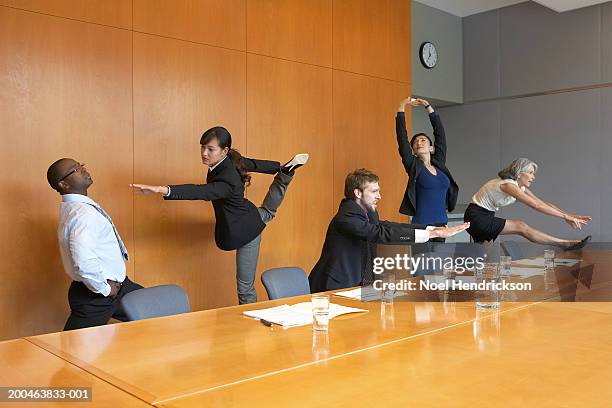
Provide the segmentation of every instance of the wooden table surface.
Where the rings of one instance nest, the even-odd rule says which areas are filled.
[[[151,403],[236,382],[270,373],[315,363],[322,358],[342,355],[474,320],[476,316],[474,303],[455,303],[452,308],[442,302],[394,302],[394,318],[381,314],[381,304],[333,297],[331,302],[366,309],[370,312],[341,316],[330,321],[329,337],[333,345],[323,357],[312,349],[312,328],[308,326],[285,329],[275,326],[271,329],[254,320],[243,316],[242,311],[286,303],[291,304],[309,300],[309,295],[282,300],[192,313],[183,315],[125,323],[31,337],[29,340],[105,380]],[[506,302],[502,307],[508,310],[516,305]]]
[[[332,407],[543,407],[610,407],[612,402],[612,303],[547,303],[529,305],[499,313],[487,312],[479,313],[479,319],[423,336],[417,336],[357,353],[330,359],[292,370],[164,402],[158,406],[171,408],[212,407],[274,407],[278,406],[307,407],[327,406]],[[330,337],[329,349],[336,346]]]
[[[412,368],[413,377],[399,392],[417,379],[420,375],[445,366],[438,355],[458,356],[456,362],[468,375],[458,372],[452,373],[466,389],[475,373],[460,364],[466,361],[483,365],[481,358],[504,345],[513,345],[507,333],[541,343],[553,342],[576,331],[587,331],[594,335],[587,347],[599,347],[599,341],[610,333],[601,326],[611,314],[606,303],[537,303],[542,300],[591,300],[612,299],[612,273],[608,267],[611,251],[583,251],[582,262],[574,268],[558,267],[550,277],[536,276],[522,280],[533,284],[533,291],[504,297],[498,321],[502,324],[505,341],[485,339],[476,351],[474,337],[479,324],[491,320],[476,310],[472,294],[441,292],[415,292],[386,306],[378,302],[363,302],[333,296],[331,302],[369,310],[365,313],[341,316],[332,320],[328,335],[314,334],[310,326],[285,329],[276,326],[270,328],[242,315],[243,311],[310,300],[307,296],[191,313],[187,314],[30,337],[29,341],[122,390],[152,404],[172,406],[194,406],[201,403],[239,406],[248,402],[235,395],[241,389],[250,389],[250,385],[299,378],[294,387],[282,393],[286,397],[301,396],[311,388],[308,378],[343,378],[349,368],[327,371],[334,366],[359,367],[351,377],[358,381],[364,392],[373,384],[383,384],[375,378],[395,378],[392,361],[381,361],[396,352],[407,356],[403,363]],[[518,373],[525,366],[513,364],[513,354],[522,352],[513,346],[502,356],[495,354],[509,371]],[[422,349],[424,354],[414,355],[402,348],[409,344],[436,344]],[[261,405],[275,401],[274,386],[262,394]],[[428,401],[426,394],[407,398],[403,397],[396,401]],[[537,348],[543,364],[549,364],[544,347]],[[366,366],[370,363],[385,374],[376,377]],[[580,366],[580,360],[569,354],[564,362]],[[581,347],[577,341],[567,350],[573,353]],[[338,405],[343,403],[334,396],[328,396]],[[525,388],[534,389],[534,385],[524,381]],[[541,365],[528,366],[530,373]],[[386,354],[381,350],[394,350]],[[434,398],[440,405],[444,401]],[[309,373],[300,378],[299,373]],[[588,315],[590,320],[580,319]]]
[[[65,407],[150,407],[150,405],[100,379],[24,339],[18,339],[0,342],[0,386],[5,387],[91,387],[92,398],[91,402],[0,402],[0,407]]]

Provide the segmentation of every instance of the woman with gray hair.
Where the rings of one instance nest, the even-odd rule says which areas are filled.
[[[591,220],[591,216],[581,216],[568,213],[555,206],[540,199],[528,189],[535,179],[535,174],[538,168],[537,164],[526,158],[518,158],[498,173],[498,177],[485,183],[473,197],[464,215],[464,221],[471,223],[467,231],[471,235],[475,242],[493,241],[501,234],[519,234],[534,243],[559,245],[569,250],[581,249],[590,239],[590,235],[580,241],[563,239],[549,235],[534,228],[520,220],[511,220],[495,217],[495,213],[501,207],[512,204],[517,200],[542,213],[561,218],[574,229],[580,229]]]

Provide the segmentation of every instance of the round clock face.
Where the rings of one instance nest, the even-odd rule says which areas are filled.
[[[434,45],[430,42],[424,42],[420,48],[420,59],[423,66],[429,69],[433,68],[437,63],[438,58],[437,51]]]

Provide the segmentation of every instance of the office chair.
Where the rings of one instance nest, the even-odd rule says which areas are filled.
[[[513,260],[534,257],[541,257],[546,249],[550,249],[556,252],[560,251],[560,246],[539,244],[528,242],[506,241],[501,242],[501,246],[504,251],[507,255],[511,256]]]
[[[121,305],[127,317],[128,321],[138,320],[184,313],[188,313],[190,309],[188,297],[182,288],[176,285],[162,285],[135,290],[125,295],[121,300]]]
[[[517,241],[503,241],[500,245],[506,255],[511,257],[514,260],[521,259],[525,258],[524,252]]]
[[[413,276],[420,276],[441,274],[443,271],[443,266],[444,258],[448,257],[453,258],[454,253],[450,252],[446,252],[437,251],[433,252],[429,252],[421,253],[413,256],[418,263],[416,269],[411,272]],[[424,260],[419,260],[415,258],[422,258]]]
[[[261,279],[270,300],[301,295],[310,294],[309,282],[304,270],[298,267],[283,267],[279,268],[275,268],[262,272]]]

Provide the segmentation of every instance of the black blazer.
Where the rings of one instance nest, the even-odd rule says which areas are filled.
[[[220,249],[228,251],[242,247],[260,234],[265,226],[255,205],[244,197],[245,186],[229,154],[214,170],[208,172],[206,184],[198,184],[170,185],[171,193],[165,200],[201,200],[212,201],[216,218],[215,233],[215,242]],[[280,168],[279,162],[268,161],[243,158],[242,162],[248,171],[271,174],[278,172]]]
[[[329,224],[321,255],[309,276],[310,287],[312,293],[356,286],[368,281],[367,277],[371,275],[373,259],[376,255],[376,243],[412,243],[415,239],[415,229],[426,229],[424,225],[405,224],[386,221],[380,221],[377,212],[365,212],[355,201],[344,198],[341,202],[337,213]]]
[[[406,121],[404,112],[398,112],[396,118],[396,130],[399,152],[405,169],[408,174],[409,179],[399,211],[402,214],[413,216],[416,212],[416,180],[420,172],[424,168],[424,164],[414,155],[410,146],[406,129]],[[446,197],[446,207],[450,212],[455,208],[457,200],[459,188],[445,164],[446,160],[446,152],[447,148],[446,143],[445,131],[438,113],[434,111],[428,116],[432,125],[435,139],[434,144],[434,152],[431,159],[431,163],[445,174],[449,178],[450,184]]]

